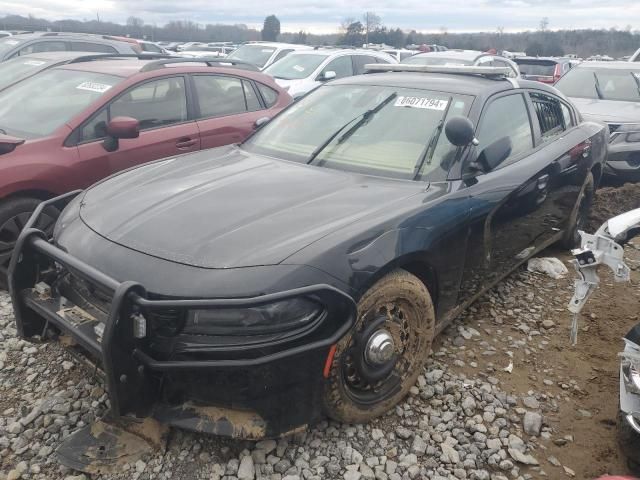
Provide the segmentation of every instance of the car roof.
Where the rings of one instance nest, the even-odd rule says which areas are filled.
[[[480,51],[472,50],[445,50],[447,51],[428,52],[420,53],[415,56],[418,57],[441,57],[446,58],[466,60],[473,61],[479,57],[485,55],[491,55]]]
[[[276,42],[264,42],[261,41],[257,42],[248,42],[239,46],[251,45],[264,46],[268,47],[281,48],[290,48],[300,50],[312,49],[312,47],[307,45],[295,44],[284,43]]]
[[[604,69],[627,70],[640,70],[640,63],[624,61],[586,61],[588,62],[583,62],[575,66],[574,68],[593,68]]]
[[[93,52],[65,51],[53,51],[49,52],[41,52],[24,55],[21,55],[12,59],[30,59],[28,58],[43,60],[52,62],[69,60],[80,57],[85,56],[94,56],[98,53]]]
[[[347,54],[351,55],[355,54],[360,55],[377,55],[383,57],[387,57],[390,55],[387,53],[382,51],[378,51],[363,49],[352,49],[330,48],[316,48],[309,50],[304,50],[296,51],[295,54],[300,55],[322,55],[326,56],[340,54]]]
[[[517,63],[522,60],[527,61],[539,61],[548,62],[565,63],[570,61],[570,58],[562,57],[543,57],[525,56],[516,57],[511,59]]]
[[[479,75],[444,73],[396,72],[387,72],[385,73],[374,73],[344,78],[332,81],[332,85],[364,85],[395,86],[402,88],[422,89],[445,92],[456,94],[488,97],[493,94],[518,88],[534,89],[543,91],[565,98],[557,90],[539,82],[525,80],[521,79],[501,78],[496,79],[484,77]]]
[[[180,73],[186,69],[189,71],[228,73],[238,74],[252,78],[257,78],[251,75],[260,72],[234,67],[229,65],[211,66],[204,65],[205,58],[195,58],[191,61],[187,61],[183,58],[175,57],[175,63],[170,63],[174,58],[164,58],[160,60],[156,59],[119,58],[106,55],[104,59],[74,63],[65,64],[54,68],[98,73],[123,77],[130,77],[142,72],[143,68],[150,63],[159,62],[167,62],[170,66],[165,66],[159,65],[158,69],[149,71],[166,71],[169,69],[180,69]]]

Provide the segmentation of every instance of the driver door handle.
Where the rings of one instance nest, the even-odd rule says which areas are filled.
[[[179,139],[176,143],[176,147],[179,149],[187,149],[196,145],[198,140],[187,137]]]

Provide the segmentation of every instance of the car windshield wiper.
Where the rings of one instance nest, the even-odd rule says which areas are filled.
[[[420,174],[421,169],[425,163],[428,165],[430,164],[439,138],[444,125],[444,121],[447,116],[449,108],[452,101],[452,97],[450,97],[447,104],[447,107],[444,111],[437,125],[430,138],[426,148],[414,168],[414,174],[413,179],[417,180]]]
[[[335,132],[324,142],[314,150],[306,163],[311,164],[319,155],[323,151],[332,143],[334,139],[355,121],[361,119],[342,135],[338,142],[340,144],[347,140],[356,131],[361,127],[367,124],[375,114],[379,112],[383,108],[397,96],[397,92],[394,92],[373,108],[364,112],[352,119],[341,127]]]
[[[0,129],[0,134],[6,135],[6,130],[5,130],[1,128]]]
[[[593,72],[593,76],[595,81],[595,89],[599,99],[604,99],[604,96],[600,87],[599,79],[598,78],[595,72]]]

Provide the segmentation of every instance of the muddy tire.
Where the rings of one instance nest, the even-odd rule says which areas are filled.
[[[327,381],[323,397],[325,413],[333,419],[347,423],[362,423],[367,422],[383,414],[403,399],[422,371],[428,357],[435,333],[435,314],[431,297],[425,285],[415,276],[404,270],[396,270],[383,277],[368,290],[358,303],[358,318],[353,330],[338,343]]]
[[[580,239],[578,231],[586,228],[589,218],[594,197],[595,187],[593,175],[590,171],[580,193],[578,201],[571,215],[568,226],[564,233],[560,243],[562,247],[569,250],[580,246]]]
[[[617,432],[616,430],[618,444],[627,462],[627,465],[630,471],[635,475],[640,475],[640,436],[625,420],[623,412],[619,408],[617,419]]]
[[[13,198],[0,202],[0,289],[7,289],[7,280],[6,276],[8,267],[15,242],[23,227],[35,209],[41,202],[41,200],[32,198]],[[41,229],[47,234],[51,234],[56,220],[59,215],[59,211],[53,207],[49,207],[44,211],[35,227]]]

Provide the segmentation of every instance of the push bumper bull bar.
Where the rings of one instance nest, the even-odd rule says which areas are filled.
[[[140,283],[129,281],[120,282],[66,252],[48,241],[44,232],[33,227],[42,211],[49,205],[68,200],[81,192],[77,191],[43,202],[36,210],[19,236],[9,268],[9,288],[14,307],[16,325],[19,337],[30,338],[43,333],[42,318],[46,325],[52,324],[95,357],[104,374],[106,387],[111,403],[111,415],[117,418],[129,414],[144,416],[152,414],[153,406],[158,403],[159,389],[158,374],[205,371],[209,370],[260,367],[286,362],[290,357],[308,354],[318,359],[320,351],[325,358],[331,346],[338,342],[353,326],[356,316],[356,304],[349,295],[328,284],[319,284],[247,298],[177,299],[149,299],[146,289]],[[145,347],[144,343],[133,337],[131,312],[148,309],[213,309],[229,307],[251,307],[305,295],[315,296],[331,310],[328,314],[342,318],[330,332],[323,330],[324,335],[309,342],[262,349],[262,354],[244,358],[186,359],[156,359]],[[89,283],[112,293],[109,309],[101,338],[92,334],[93,328],[82,328],[59,312],[53,298],[48,303],[34,297],[34,287],[40,279],[42,262],[51,262]]]

